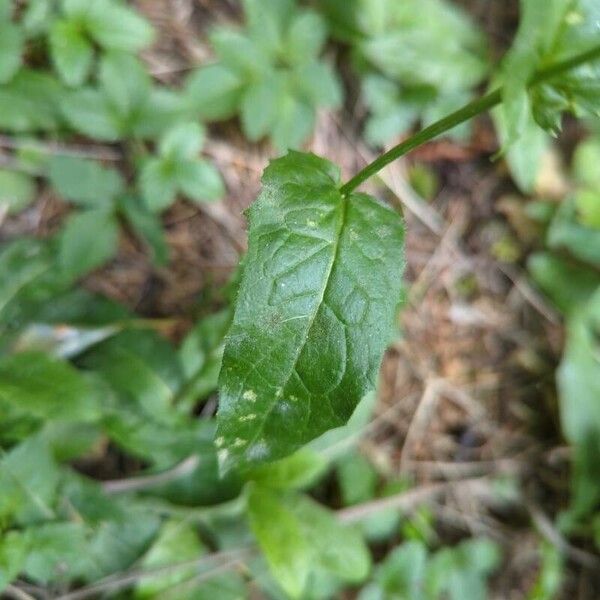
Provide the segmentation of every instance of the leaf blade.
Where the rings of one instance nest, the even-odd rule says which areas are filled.
[[[271,163],[263,178],[263,192],[250,210],[249,250],[233,324],[226,342],[220,381],[221,393],[217,437],[222,468],[283,457],[325,431],[345,423],[364,394],[374,387],[381,357],[394,326],[395,311],[400,299],[403,258],[403,227],[400,217],[368,196],[356,195],[344,200],[336,187],[333,164],[313,155],[292,153]]]

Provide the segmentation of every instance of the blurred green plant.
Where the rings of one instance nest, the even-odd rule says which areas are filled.
[[[326,22],[314,10],[298,8],[293,0],[243,0],[245,23],[243,30],[220,26],[211,32],[210,38],[217,60],[214,64],[203,67],[191,75],[186,84],[186,93],[192,109],[208,120],[222,120],[239,114],[243,132],[252,142],[268,136],[278,152],[300,146],[310,134],[314,126],[317,108],[338,107],[342,98],[341,86],[333,69],[320,58],[327,38]]]
[[[381,145],[393,140],[410,129],[418,121],[427,125],[466,103],[473,96],[473,90],[486,76],[488,69],[485,48],[485,38],[461,9],[445,0],[411,0],[400,2],[390,0],[321,0],[321,4],[331,23],[332,31],[337,38],[350,45],[353,61],[361,79],[363,95],[369,114],[365,130],[366,139],[374,144]]]

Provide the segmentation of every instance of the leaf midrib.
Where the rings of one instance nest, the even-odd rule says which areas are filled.
[[[291,375],[295,369],[300,356],[307,342],[315,320],[318,313],[322,306],[328,289],[331,276],[334,266],[338,260],[342,233],[346,224],[348,204],[348,197],[342,194],[336,189],[341,207],[341,213],[334,243],[334,248],[329,266],[328,267],[320,297],[315,309],[309,321],[302,343],[298,344],[295,358],[294,359],[291,368],[285,378],[282,388],[289,382]],[[278,403],[278,399],[275,395],[275,400],[267,410],[256,433],[252,438],[247,447],[248,448],[252,447],[263,432],[266,423]]]

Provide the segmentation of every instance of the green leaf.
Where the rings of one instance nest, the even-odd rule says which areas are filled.
[[[573,314],[567,324],[567,340],[563,358],[557,373],[562,427],[566,438],[574,447],[574,467],[572,477],[572,487],[571,516],[576,519],[583,517],[595,508],[600,497],[600,473],[597,457],[600,450],[600,404],[597,400],[600,396],[600,348],[598,334],[600,330],[600,291],[596,291],[588,303]]]
[[[174,202],[177,192],[178,187],[177,174],[177,164],[170,160],[159,158],[150,158],[144,164],[140,173],[140,186],[143,199],[146,206],[151,212],[159,212],[167,208]]]
[[[274,147],[281,152],[290,149],[298,148],[306,139],[312,130],[314,125],[315,117],[315,111],[311,106],[299,100],[288,94],[281,99],[273,128],[271,134]]]
[[[65,274],[74,279],[80,277],[101,266],[116,254],[118,248],[119,232],[118,222],[111,211],[100,208],[82,211],[71,215],[59,235],[59,248],[58,255],[59,263]]]
[[[97,162],[70,156],[55,155],[50,159],[48,175],[51,184],[62,197],[78,205],[93,207],[110,207],[114,199],[124,191],[125,185],[121,175],[115,169],[102,167]]]
[[[0,593],[17,577],[25,563],[29,545],[27,537],[18,531],[10,531],[0,536]]]
[[[91,4],[87,3],[84,11],[85,26],[91,37],[101,46],[108,49],[122,50],[128,52],[135,52],[147,46],[153,41],[154,33],[152,26],[134,10],[114,0],[96,0]]]
[[[336,107],[342,102],[342,90],[338,79],[335,73],[329,65],[315,61],[308,64],[301,66],[294,74],[296,78],[295,82],[300,92],[309,104],[328,107]]]
[[[199,557],[206,552],[196,533],[187,521],[170,520],[163,524],[155,541],[141,561],[141,567],[145,570],[151,570],[160,567],[179,563]],[[185,568],[180,568],[169,573],[152,577],[147,577],[139,582],[136,587],[135,598],[158,598],[162,594],[168,594],[169,590],[186,581],[191,579],[198,574],[197,568],[193,566]]]
[[[325,508],[306,496],[299,496],[292,505],[296,517],[300,523],[305,537],[314,554],[314,563],[339,577],[345,582],[358,583],[364,580],[370,571],[371,563],[370,553],[359,533],[353,528],[340,524],[333,512]]]
[[[600,230],[582,225],[577,219],[575,199],[571,198],[562,202],[551,223],[547,235],[548,246],[554,249],[566,249],[574,256],[594,266],[600,265]]]
[[[591,138],[579,144],[575,151],[573,159],[573,167],[574,175],[580,184],[596,189],[600,188],[600,170],[597,168],[600,163],[600,139]]]
[[[289,25],[286,37],[284,51],[286,58],[292,62],[299,63],[309,62],[313,59],[318,57],[325,43],[327,36],[327,28],[325,23],[321,16],[317,13],[309,10],[303,10],[294,15]]]
[[[71,522],[48,522],[28,529],[27,533],[31,549],[25,562],[24,569],[25,574],[37,582],[45,584],[55,581],[67,581],[78,575],[81,570],[77,565],[87,559],[86,552],[87,548],[86,531],[81,523]]]
[[[568,314],[587,302],[591,296],[600,285],[600,274],[596,271],[583,265],[567,259],[544,252],[540,252],[530,256],[527,265],[533,279],[563,313]],[[565,282],[570,282],[566,286]]]
[[[343,504],[346,506],[357,504],[373,499],[375,496],[378,479],[377,473],[369,461],[361,454],[357,452],[351,452],[338,461],[337,468],[337,475],[341,492]]]
[[[522,191],[526,193],[533,191],[538,180],[543,158],[549,148],[549,136],[535,122],[531,116],[524,118],[523,122],[519,127],[518,139],[511,140],[510,135],[517,135],[510,132],[506,116],[500,108],[492,112],[494,120],[502,146],[505,148],[507,164],[515,182]]]
[[[97,346],[88,353],[84,360],[85,366],[100,373],[117,393],[139,405],[147,414],[158,420],[175,417],[170,410],[175,393],[182,381],[181,368],[173,348],[168,342],[150,330],[126,330]]]
[[[91,381],[65,361],[60,360],[43,353],[30,351],[0,358],[0,400],[12,404],[20,410],[45,419],[84,420],[93,420],[99,416],[99,396]]]
[[[111,142],[117,141],[121,136],[123,129],[117,114],[106,96],[100,90],[85,88],[70,93],[65,96],[61,106],[63,115],[75,130],[91,138]]]
[[[35,199],[36,189],[35,181],[29,175],[18,172],[0,169],[0,208],[6,208],[9,214],[18,213],[29,205]]]
[[[145,68],[136,57],[124,52],[113,51],[104,55],[100,63],[99,79],[103,90],[112,107],[117,111],[125,124],[129,125],[133,114],[147,101],[151,86],[151,79]]]
[[[292,598],[300,598],[306,585],[312,565],[312,549],[303,534],[302,525],[292,511],[282,503],[278,497],[271,492],[257,486],[252,486],[248,498],[248,515],[252,529],[265,556],[274,577],[288,595]]]
[[[1,452],[0,457],[0,488],[2,492],[0,496],[0,520],[11,516],[18,524],[27,524],[53,518],[54,514],[53,508],[61,475],[51,453],[47,442],[40,437],[30,437],[7,453]]]
[[[178,405],[190,410],[198,401],[203,399],[217,388],[218,376],[221,365],[225,334],[231,323],[232,314],[230,309],[226,308],[199,321],[186,336],[179,350],[179,356],[186,382],[184,389],[179,393],[177,399]]]
[[[303,448],[292,455],[275,462],[252,467],[244,474],[247,479],[267,488],[284,490],[289,489],[305,489],[313,486],[324,473],[328,466],[328,461],[320,454],[308,448]]]
[[[250,231],[249,246],[233,323],[227,338],[220,379],[220,399],[218,429],[221,462],[225,469],[236,463],[248,463],[281,458],[331,428],[345,425],[363,395],[374,388],[383,351],[394,332],[396,311],[401,299],[404,233],[401,217],[369,196],[359,193],[343,199],[337,188],[337,167],[315,155],[292,153],[271,163],[263,175],[263,192],[249,211]]]
[[[62,97],[62,90],[56,79],[45,73],[23,68],[6,84],[0,87],[0,128],[13,132],[28,132],[40,130],[51,130],[56,128],[60,122],[60,112]]]
[[[52,24],[49,37],[50,51],[53,62],[61,78],[67,85],[75,87],[84,83],[88,76],[93,63],[93,48],[81,30],[79,23],[69,20],[57,20]]]
[[[375,578],[384,593],[384,597],[410,598],[412,600],[425,600],[424,584],[426,575],[427,555],[427,550],[423,543],[416,541],[409,541],[394,549],[378,569]]]
[[[21,64],[21,56],[24,42],[24,38],[20,27],[10,22],[0,22],[0,83],[4,83],[10,80],[18,70]]]
[[[165,237],[161,221],[156,215],[148,210],[136,196],[127,196],[122,198],[119,204],[120,208],[128,222],[138,237],[149,246],[154,264],[158,266],[163,266],[168,263],[169,255],[169,249]]]
[[[206,161],[202,160],[190,161],[179,163],[177,171],[177,181],[179,186],[184,194],[196,202],[210,202],[220,199],[224,195],[225,189],[224,184],[218,169]]]
[[[274,73],[267,77],[249,85],[246,89],[240,106],[242,128],[247,138],[252,141],[257,141],[269,132],[276,118],[277,108],[284,93],[284,81],[280,75]]]
[[[194,72],[186,82],[185,91],[188,102],[193,110],[203,119],[210,121],[230,118],[235,114],[239,106],[243,82],[239,75],[224,65],[216,64],[203,67]]]
[[[161,156],[168,157],[174,160],[191,160],[197,158],[200,151],[203,145],[205,133],[204,129],[197,123],[193,122],[185,122],[178,124],[165,133],[159,144],[159,153]]]

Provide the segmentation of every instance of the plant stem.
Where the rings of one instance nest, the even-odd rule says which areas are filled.
[[[380,156],[360,171],[339,189],[342,195],[347,196],[361,184],[381,170],[390,163],[418,147],[462,123],[485,111],[489,110],[501,102],[502,98],[502,87],[472,101],[456,111],[428,126],[389,150]],[[533,86],[543,82],[583,64],[600,58],[600,45],[594,48],[541,70],[531,79],[529,86]]]

